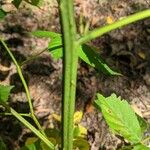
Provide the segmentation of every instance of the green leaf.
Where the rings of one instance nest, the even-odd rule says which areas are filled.
[[[0,85],[0,102],[6,102],[8,100],[8,96],[9,96],[11,89],[15,86],[8,86]]]
[[[51,129],[49,128],[45,130],[45,132],[48,138],[49,137],[54,145],[55,144],[57,143],[58,144],[62,143],[61,142],[61,132],[60,131],[56,129]],[[53,140],[54,139],[56,140]]]
[[[61,37],[61,34],[53,32],[47,31],[37,30],[30,33],[33,34],[31,35],[41,38],[52,38],[52,39],[57,37]]]
[[[135,146],[134,146],[133,150],[150,150],[150,148],[145,146],[146,145],[139,144]]]
[[[0,20],[1,20],[5,17],[7,13],[1,9],[0,10]]]
[[[83,46],[79,48],[78,53],[79,53],[79,57],[85,62],[91,66],[106,74],[111,75],[121,75],[121,74],[114,71],[104,62],[100,56],[98,56],[98,54],[89,46],[84,44]],[[63,55],[62,47],[61,44],[62,44],[61,39],[62,38],[58,37],[56,38],[49,43],[49,47],[48,47],[51,54],[53,58],[57,59],[62,57]]]
[[[82,60],[91,66],[106,74],[111,75],[121,75],[121,74],[114,71],[110,68],[96,52],[94,48],[85,44],[81,45],[78,50],[79,56]],[[56,32],[43,31],[40,30],[32,32],[32,36],[33,35],[37,37],[42,37],[51,38],[51,40],[49,44],[48,48],[53,58],[57,59],[62,57],[63,55],[62,43],[62,39],[61,34],[55,33]]]
[[[0,150],[7,150],[7,148],[1,137],[0,138]]]
[[[87,133],[87,129],[83,126],[81,125],[77,125],[75,126],[74,127],[74,132],[73,130],[74,134],[74,137],[84,137],[82,138],[86,137]]]
[[[21,148],[21,150],[38,150],[36,147],[36,145],[34,144],[27,145]],[[40,150],[40,149],[39,150]]]
[[[83,44],[81,48],[80,46],[79,55],[79,57],[88,64],[93,67],[106,74],[111,75],[120,75],[122,74],[113,71],[103,60],[99,55],[94,49],[94,48],[85,44]]]
[[[143,133],[149,128],[149,124],[144,120],[146,119],[144,119],[140,116],[137,114],[136,115],[138,120],[141,128],[142,133]]]
[[[40,6],[42,2],[42,0],[25,0],[26,2],[32,5],[36,6]]]
[[[36,137],[31,137],[27,138],[27,139],[25,143],[25,146],[22,147],[21,150],[41,150],[40,144],[40,140]]]
[[[82,138],[78,138],[73,141],[73,145],[74,149],[78,149],[77,148],[80,150],[90,150],[90,147],[88,141]]]
[[[25,145],[29,145],[34,143],[39,139],[36,137],[31,137],[27,138],[27,139],[25,143]]]
[[[106,98],[99,94],[97,94],[98,99],[95,102],[96,106],[101,109],[103,115],[107,123],[113,132],[122,136],[130,142],[133,143],[137,143],[141,141],[142,137],[142,133],[141,128],[139,124],[138,120],[135,114],[135,113],[127,102],[128,101],[123,100],[122,101],[120,97],[118,97],[114,94]]]
[[[48,48],[50,52],[52,57],[56,59],[61,58],[63,55],[62,42],[62,38],[60,36],[56,36],[58,37],[53,38],[51,42],[49,44]]]
[[[16,8],[19,8],[20,4],[21,4],[22,0],[13,0],[13,2],[12,2]]]

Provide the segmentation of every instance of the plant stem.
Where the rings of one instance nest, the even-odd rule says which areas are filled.
[[[143,11],[142,11],[126,17],[127,18],[122,19],[111,24],[107,25],[103,27],[97,28],[99,29],[95,29],[92,31],[90,31],[78,40],[79,43],[82,44],[92,40],[105,34],[113,30],[117,29],[121,27],[137,21],[139,20],[143,20],[142,19],[150,17],[150,9],[148,9]]]
[[[39,138],[52,150],[54,150],[54,146],[48,139],[48,138],[39,131],[26,120],[18,113],[12,108],[7,105],[4,103],[0,103],[1,104],[7,109],[10,113],[11,114],[14,116],[22,123],[28,128]]]
[[[21,80],[25,90],[27,98],[29,105],[31,116],[37,126],[41,132],[42,133],[45,135],[45,134],[42,128],[35,115],[33,109],[32,101],[31,98],[28,87],[24,78],[21,68],[18,63],[11,51],[7,46],[5,42],[3,41],[5,40],[0,39],[1,42],[4,47],[10,56],[13,61],[15,65],[19,76]]]
[[[73,118],[75,106],[75,101],[76,85],[77,71],[78,57],[77,48],[78,46],[76,40],[76,36],[77,36],[76,32],[76,28],[74,16],[73,5],[73,0],[60,0],[60,5],[59,3],[60,9],[61,21],[63,40],[63,94],[62,99],[63,97],[62,108],[62,120],[63,126],[62,145],[62,149],[65,150],[72,150],[73,148]]]
[[[34,60],[35,59],[40,55],[47,50],[47,48],[34,55],[30,57],[26,60],[22,62],[20,66],[22,66],[29,62],[30,61]]]
[[[145,139],[143,139],[141,143],[143,143],[143,144],[150,140],[150,136],[146,137]]]
[[[14,115],[12,113],[4,112],[2,113],[0,113],[0,115],[5,115],[9,116]],[[19,113],[18,114],[25,117],[31,117],[31,114],[27,114]]]

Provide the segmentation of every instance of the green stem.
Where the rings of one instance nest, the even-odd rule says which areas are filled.
[[[36,54],[32,56],[26,60],[22,62],[20,66],[22,66],[35,59],[40,55],[47,50],[47,48],[43,50]]]
[[[59,3],[60,8],[61,22],[62,27],[63,43],[63,90],[62,115],[63,128],[62,143],[62,149],[65,150],[72,150],[73,148],[73,120],[75,105],[76,82],[77,74],[78,55],[77,50],[78,44],[77,46],[76,38],[77,34],[76,33],[76,28],[74,16],[73,7],[73,0],[60,0],[60,5]]]
[[[145,139],[143,139],[141,143],[143,144],[150,140],[150,136],[146,137]]]
[[[12,116],[12,113],[4,112],[2,113],[0,113],[0,115]],[[19,113],[18,114],[25,117],[31,117],[31,114],[27,114]]]
[[[13,55],[10,49],[9,49],[4,41],[5,40],[0,39],[1,42],[4,47],[10,56],[13,61],[15,65],[19,76],[21,80],[25,90],[27,98],[29,105],[31,116],[37,126],[41,132],[42,133],[45,135],[45,134],[41,126],[36,117],[34,113],[33,108],[31,97],[29,92],[28,87],[24,78],[22,72],[21,68]]]
[[[18,113],[12,108],[5,104],[6,103],[1,103],[10,113],[11,114],[14,116],[23,124],[28,128],[40,139],[52,150],[54,150],[54,146],[48,139],[48,138],[39,131],[27,121]]]
[[[125,18],[115,22],[115,23],[110,24],[103,27],[97,28],[99,29],[94,29],[93,31],[89,31],[86,35],[80,38],[78,42],[81,44],[85,43],[92,40],[105,34],[113,30],[117,29],[121,27],[137,21],[139,20],[143,20],[142,19],[150,17],[150,9],[148,9],[143,11],[142,11],[129,16]]]

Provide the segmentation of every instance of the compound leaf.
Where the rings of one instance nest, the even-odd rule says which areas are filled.
[[[138,120],[135,114],[135,113],[127,102],[128,101],[123,100],[122,101],[120,97],[118,97],[114,94],[106,98],[99,94],[97,94],[97,98],[98,98],[95,102],[96,106],[99,108],[100,108],[107,123],[113,132],[122,136],[130,142],[133,143],[137,143],[141,141],[142,137],[142,133],[141,128],[139,124]]]
[[[79,57],[85,62],[91,66],[101,71],[106,74],[111,75],[121,75],[121,74],[114,71],[110,68],[96,52],[93,47],[89,46],[85,44],[81,45],[77,51],[79,53]],[[51,38],[51,40],[49,44],[48,48],[53,58],[57,59],[62,57],[63,55],[62,43],[62,39],[61,34],[55,33],[56,32],[43,31],[40,30],[32,32],[32,35],[39,37],[42,37]]]
[[[0,102],[6,102],[8,99],[8,97],[12,88],[14,87],[12,86],[8,86],[0,85]]]

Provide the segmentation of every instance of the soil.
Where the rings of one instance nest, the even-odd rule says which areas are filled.
[[[92,150],[117,150],[125,143],[122,139],[112,134],[108,128],[100,112],[95,109],[92,104],[96,97],[96,93],[98,92],[108,97],[111,93],[115,93],[128,101],[138,113],[150,123],[150,40],[150,18],[144,20],[114,31],[99,38],[98,38],[90,43],[98,48],[98,52],[109,65],[115,70],[123,74],[123,76],[107,76],[90,67],[80,60],[78,68],[78,72],[76,102],[76,110],[84,111],[84,115],[81,124],[88,129],[88,133],[87,138],[90,144]],[[30,36],[27,33],[38,29],[60,32],[60,29],[57,3],[53,0],[49,1],[45,0],[43,6],[37,8],[23,3],[21,7],[17,10],[13,10],[4,20],[0,22],[0,34],[5,38],[6,42],[13,52],[16,58],[20,63],[43,50],[47,47],[49,40],[44,38],[41,39]],[[59,125],[51,118],[52,114],[56,114],[60,115],[61,106],[62,72],[62,59],[54,60],[48,51],[44,51],[38,58],[27,63],[22,67],[25,78],[28,84],[33,102],[35,113],[39,119],[44,128],[52,128]],[[133,13],[150,7],[150,0],[132,0],[128,1],[124,0],[115,0],[111,1],[107,0],[76,0],[75,5],[76,19],[78,23],[80,16],[83,16],[84,23],[89,22],[91,29],[107,24],[108,16],[113,21],[114,21]],[[9,100],[10,105],[19,112],[28,112],[29,110],[24,90],[19,78],[15,67],[8,55],[4,50],[2,46],[0,46],[0,83],[5,84],[11,84],[15,85]],[[23,143],[30,132],[12,117],[1,117],[0,134],[8,145],[8,150],[18,150]],[[150,134],[147,130],[146,135]]]

